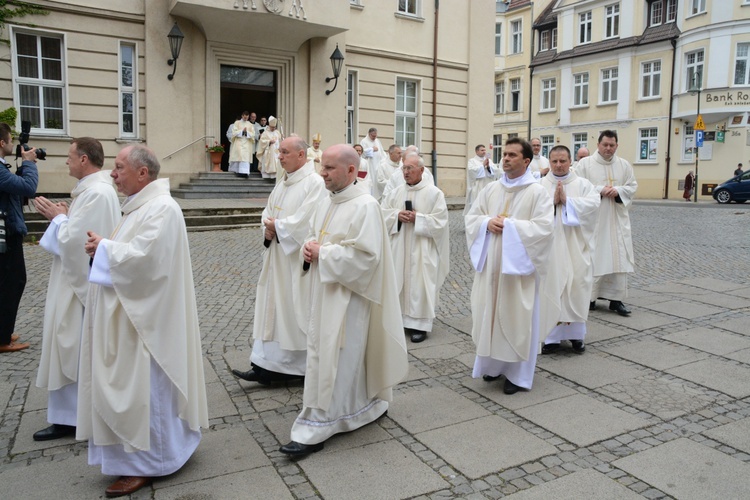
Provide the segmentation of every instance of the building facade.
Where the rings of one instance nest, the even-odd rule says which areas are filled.
[[[65,193],[74,185],[64,164],[70,138],[90,135],[102,141],[109,162],[125,144],[145,142],[156,151],[162,163],[163,176],[170,178],[173,186],[210,167],[204,146],[221,140],[227,128],[243,110],[279,117],[284,134],[296,133],[306,138],[321,132],[324,145],[359,142],[371,126],[377,127],[383,144],[417,144],[429,168],[436,167],[438,184],[448,195],[463,195],[468,138],[492,129],[492,68],[488,64],[492,48],[484,42],[493,31],[494,0],[444,0],[440,3],[423,0],[124,0],[115,3],[101,0],[37,0],[49,15],[19,18],[5,26],[10,47],[0,47],[0,56],[11,63],[0,67],[0,110],[13,106],[20,112],[15,128],[20,131],[22,119],[32,121],[31,145],[48,148],[48,162],[42,165],[39,193]],[[172,58],[167,35],[176,23],[185,37],[175,66],[166,64]],[[325,82],[332,74],[330,58],[337,45],[345,58],[339,81]]]

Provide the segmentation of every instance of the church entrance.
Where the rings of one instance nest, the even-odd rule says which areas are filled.
[[[228,170],[229,147],[229,141],[226,136],[227,130],[240,116],[244,110],[255,113],[259,123],[261,118],[277,114],[276,79],[276,71],[236,66],[221,65],[220,110],[221,124],[220,141],[224,146],[226,151],[222,159],[222,170]],[[257,159],[253,160],[253,170],[257,170]]]

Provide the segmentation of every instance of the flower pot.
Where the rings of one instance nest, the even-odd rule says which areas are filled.
[[[221,162],[223,154],[223,152],[209,152],[212,165],[212,171],[216,172],[220,172],[221,170]]]

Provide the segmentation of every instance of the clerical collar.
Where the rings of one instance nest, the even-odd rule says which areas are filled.
[[[346,191],[347,190],[352,186],[356,184],[356,178],[355,181],[348,185],[342,189],[338,191],[334,191],[330,193],[333,195],[336,195]]]
[[[516,187],[534,183],[539,181],[535,178],[532,174],[529,168],[527,166],[526,172],[522,175],[518,177],[513,179],[509,179],[505,173],[499,180],[501,183],[507,187]]]
[[[569,172],[562,176],[559,176],[553,173],[554,177],[558,180],[563,181],[567,179],[570,175],[570,170]]]

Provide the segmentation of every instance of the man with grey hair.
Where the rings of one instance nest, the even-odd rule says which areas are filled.
[[[441,286],[449,270],[449,223],[448,210],[443,193],[424,174],[424,161],[415,151],[404,155],[402,170],[403,183],[390,192],[381,203],[393,254],[405,333],[409,334],[413,343],[423,342],[431,330]]]
[[[395,170],[388,181],[382,194],[381,201],[392,191],[397,187],[405,184],[404,176],[400,168]],[[416,154],[421,157],[419,150],[415,145],[408,145],[402,152],[401,159],[401,163],[403,166],[403,159],[409,154]],[[429,182],[434,185],[434,178],[429,169],[425,168],[423,172],[423,177]],[[424,162],[422,159],[422,163],[424,166]]]
[[[209,427],[200,335],[188,239],[181,208],[170,196],[168,179],[157,179],[160,166],[155,154],[144,145],[126,146],[116,157],[112,178],[119,191],[127,197],[122,205],[123,218],[109,239],[90,231],[85,249],[92,261],[81,345],[76,439],[88,439],[88,463],[101,466],[103,474],[123,476],[105,490],[108,497],[128,495],[151,483],[154,477],[169,475],[180,469],[197,448],[201,438],[200,427]]]
[[[372,195],[380,202],[384,198],[387,185],[393,175],[400,172],[402,152],[402,148],[396,144],[392,144],[388,149],[388,154],[382,162],[378,166],[376,172],[376,176],[373,187],[374,194]]]
[[[578,164],[582,159],[587,157],[591,155],[588,149],[584,146],[578,149],[576,153],[576,159],[571,166],[571,169],[575,170],[575,169]]]

